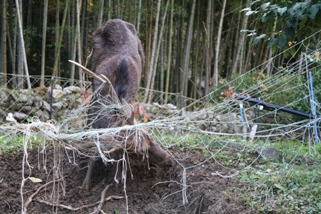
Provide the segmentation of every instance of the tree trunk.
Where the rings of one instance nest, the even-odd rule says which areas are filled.
[[[20,6],[18,0],[16,0],[17,13],[18,19],[18,23],[20,35],[20,45],[19,49],[21,49],[22,57],[23,62],[25,71],[26,78],[28,89],[31,89],[31,85],[29,75],[28,67],[27,62],[25,49],[24,42],[23,34],[22,23],[22,19],[20,11],[21,5]]]
[[[6,86],[7,82],[7,44],[6,40],[7,36],[7,4],[6,0],[2,0],[2,37],[2,49],[1,53],[2,67],[2,73],[4,74],[4,78],[2,83],[1,84],[5,86]]]
[[[151,7],[148,5],[151,4],[151,1],[146,1],[146,6],[144,7],[149,9],[148,14],[150,15],[146,16],[145,23],[146,26],[145,35],[146,40],[145,45],[145,64],[143,77],[144,83],[144,87],[147,88],[148,79],[149,75],[150,62],[152,37],[153,30],[152,25],[153,27],[152,21],[153,23],[153,15]]]
[[[237,45],[237,49],[235,59],[233,61],[233,65],[231,71],[231,75],[232,75],[237,72],[238,67],[241,72],[242,66],[241,68],[242,62],[239,60],[243,57],[241,56],[243,52],[242,51],[244,46],[245,34],[244,32],[240,34],[239,40]],[[246,16],[243,18],[242,25],[242,29],[245,29],[247,25],[248,21],[248,16]],[[249,7],[250,5],[250,0],[247,0],[246,3],[246,7]]]
[[[29,31],[28,27],[32,25],[32,16],[33,16],[32,12],[33,4],[33,0],[29,0],[28,3],[27,19],[26,26],[27,26],[26,30]],[[29,40],[32,38],[29,38],[29,33],[26,33],[25,43],[28,45],[28,43],[29,45],[31,41]]]
[[[152,51],[151,49],[152,53],[151,55],[150,66],[149,71],[147,75],[148,75],[146,88],[145,90],[144,103],[146,103],[149,95],[149,90],[152,90],[151,85],[153,73],[154,62],[155,58],[156,46],[158,34],[158,28],[159,16],[160,12],[161,0],[158,0],[157,6],[157,10],[155,24],[155,28],[153,40]]]
[[[196,22],[196,30],[195,35],[196,33],[196,38],[198,38],[195,43],[195,51],[193,63],[193,89],[191,93],[191,97],[195,99],[195,100],[199,98],[198,95],[197,78],[199,78],[199,64],[200,46],[200,39],[202,35],[201,36],[200,25],[201,25],[200,18],[202,14],[201,13],[200,1],[198,1],[198,7],[197,5],[198,10],[197,14],[198,14]],[[195,105],[194,107],[196,107]]]
[[[100,0],[99,5],[98,19],[97,22],[97,28],[100,28],[102,25],[103,14],[104,6],[104,0]]]
[[[111,19],[111,13],[112,9],[111,6],[111,0],[108,0],[108,14],[107,21]]]
[[[221,14],[220,20],[217,37],[216,43],[215,56],[214,67],[214,71],[211,82],[214,86],[217,86],[218,79],[218,75],[219,71],[218,72],[219,64],[218,66],[219,59],[220,47],[222,32],[224,18],[226,5],[227,0],[223,0],[223,4]]]
[[[18,20],[17,16],[14,16],[13,19],[13,24],[12,28],[13,30],[12,34],[13,40],[10,46],[11,51],[10,52],[11,57],[12,61],[11,65],[12,67],[12,73],[13,75],[17,74],[17,60],[16,56],[18,52],[17,51],[17,39],[19,32],[18,34],[17,18]],[[13,78],[13,82],[12,87],[17,87],[17,85],[18,83],[16,78]],[[11,5],[11,12],[14,13],[13,9],[12,8],[12,3]],[[10,38],[10,36],[8,36],[9,40]],[[10,39],[9,41],[10,44]],[[9,29],[10,31],[10,28]]]
[[[208,6],[206,26],[206,43],[205,41],[206,46],[205,48],[206,54],[206,61],[205,65],[206,69],[205,91],[204,96],[206,96],[205,100],[208,101],[208,99],[207,95],[209,92],[209,86],[211,70],[211,66],[210,45],[209,47],[210,41],[211,23],[212,9],[211,11],[212,7],[211,4],[212,0],[208,0]],[[200,81],[202,81],[201,79]]]
[[[169,3],[170,0],[168,0],[166,4],[166,5],[163,18],[162,19],[162,23],[157,47],[155,60],[152,72],[151,86],[150,87],[151,91],[149,92],[149,96],[148,103],[151,103],[151,101],[153,94],[154,85],[156,72],[157,68],[159,52],[160,50],[160,46],[162,42],[162,38],[165,22],[166,17],[167,13],[167,11]]]
[[[41,63],[41,78],[40,87],[43,87],[44,85],[45,67],[45,61],[46,45],[46,41],[47,23],[48,5],[48,0],[44,0],[44,4],[43,19],[42,39],[42,46]]]
[[[23,73],[23,51],[21,42],[22,42],[20,34],[20,26],[19,22],[21,22],[21,25],[23,25],[21,18],[20,21],[17,14],[17,28],[16,35],[17,47],[17,52],[15,56],[16,58],[16,66],[17,74],[19,75],[17,78],[17,87],[24,88]],[[19,4],[18,2],[20,8],[16,8],[19,10],[19,16],[22,17],[22,0],[19,0]],[[15,2],[17,6],[18,6],[16,2]]]
[[[66,0],[65,5],[65,7],[63,17],[61,28],[60,37],[58,41],[57,48],[57,53],[55,57],[54,67],[53,72],[53,76],[58,76],[58,67],[60,55],[60,51],[62,42],[63,35],[65,24],[67,13],[69,5],[69,0]]]
[[[60,18],[59,14],[60,8],[60,0],[57,0],[56,3],[56,12],[55,16],[56,14],[55,31],[55,59],[58,55],[58,46],[59,42],[60,26]],[[60,59],[60,55],[59,57],[56,65],[56,62],[54,64],[54,68],[53,72],[55,72],[55,65],[56,67],[57,65],[57,71],[56,77],[57,75],[58,77],[58,64]]]
[[[117,17],[121,18],[120,9],[120,0],[117,0]]]
[[[80,18],[81,4],[81,0],[77,0],[76,9],[76,14],[77,12],[76,19],[77,23],[76,30],[76,37],[78,53],[78,63],[82,64],[82,50],[81,43],[80,26]],[[83,87],[82,84],[84,80],[84,79],[81,67],[80,69],[79,67],[79,78],[81,85],[81,87]]]
[[[191,45],[193,34],[193,27],[195,10],[196,0],[193,0],[192,5],[191,11],[190,13],[190,17],[188,25],[188,29],[185,41],[185,45],[183,57],[183,64],[182,69],[183,67],[182,82],[181,91],[184,96],[187,96],[187,89],[190,71],[189,73],[189,64],[190,59]]]
[[[273,62],[272,53],[273,51],[271,46],[269,49],[269,55],[268,59],[269,61],[267,67],[267,74],[268,78],[270,76],[272,72],[272,69],[273,65],[272,67]],[[278,18],[275,18],[273,28],[273,30],[270,38],[274,38],[274,34],[275,34],[274,32],[276,31],[277,19]]]
[[[70,34],[72,38],[70,41],[71,45],[70,56],[71,54],[71,60],[76,61],[76,54],[77,48],[76,50],[77,44],[77,37],[75,28],[74,27],[70,30],[72,31],[68,34]],[[75,20],[76,20],[75,15],[76,11],[75,13],[76,4],[75,1],[78,1],[76,0],[72,0],[71,16],[71,26],[74,26]],[[71,85],[74,85],[75,77],[75,70],[76,68],[74,64],[71,64],[70,69],[70,73]]]
[[[139,0],[138,3],[138,9],[137,16],[136,29],[138,35],[140,30],[140,25],[141,11],[141,2],[142,4],[141,0]]]
[[[171,12],[170,21],[169,34],[168,38],[169,38],[168,44],[168,48],[167,65],[166,81],[165,88],[165,103],[169,102],[168,101],[169,85],[169,83],[171,70],[172,46],[172,41],[173,27],[173,23],[174,5],[174,0],[171,0]]]
[[[82,11],[81,28],[81,41],[82,53],[87,55],[87,43],[88,33],[88,29],[89,28],[85,27],[88,22],[86,18],[87,10],[87,0],[83,0],[82,5]],[[87,66],[86,64],[85,66]]]

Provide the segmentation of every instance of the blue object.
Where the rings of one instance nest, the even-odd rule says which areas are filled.
[[[243,127],[244,126],[244,122],[243,111],[243,105],[240,101],[240,106],[239,104],[240,108],[240,115],[242,123]]]
[[[311,97],[310,101],[311,105],[311,109],[314,120],[315,119],[317,118],[316,113],[316,107],[314,97],[313,80],[312,74],[313,73],[309,72],[309,83],[310,83],[309,85]],[[316,143],[317,145],[319,141],[317,125],[317,121],[315,121],[313,125],[314,134],[315,134]]]

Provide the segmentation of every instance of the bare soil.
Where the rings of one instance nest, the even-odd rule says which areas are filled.
[[[26,180],[23,189],[23,199],[27,213],[91,213],[98,209],[103,191],[106,199],[102,204],[100,213],[125,213],[128,207],[128,213],[161,213],[165,214],[186,213],[257,213],[243,205],[231,189],[237,190],[240,185],[233,179],[212,175],[217,171],[228,174],[228,170],[211,161],[207,161],[199,165],[204,159],[201,153],[189,151],[182,152],[173,150],[180,164],[175,164],[171,167],[163,168],[153,165],[149,167],[146,161],[141,160],[142,157],[130,156],[130,169],[127,174],[126,191],[128,197],[127,204],[124,189],[124,183],[116,183],[114,179],[116,171],[116,164],[105,165],[100,161],[95,165],[92,189],[87,191],[80,188],[87,172],[88,159],[77,156],[75,160],[71,156],[67,157],[65,150],[61,148],[47,148],[45,156],[36,149],[28,152],[28,162],[31,167],[31,175],[27,164],[25,164],[25,176],[30,176],[41,179],[41,183],[34,183],[30,179]],[[22,198],[20,192],[22,180],[22,166],[23,152],[17,152],[0,156],[0,213],[21,213],[22,205]],[[188,203],[183,206],[182,185],[183,168],[180,163],[186,168],[187,187],[186,192]],[[45,157],[46,171],[43,165],[43,157]],[[59,172],[59,176],[53,176],[54,171]]]

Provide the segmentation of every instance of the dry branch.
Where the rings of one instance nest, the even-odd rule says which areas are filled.
[[[60,204],[55,204],[51,202],[40,199],[35,199],[35,201],[46,204],[46,205],[59,207],[73,211],[76,211],[74,212],[81,210],[85,208],[89,208],[95,206],[100,203],[100,201],[98,202],[86,205],[85,205],[78,207],[75,208],[71,206]],[[113,199],[123,199],[126,197],[122,196],[110,196],[103,201],[109,201]]]
[[[101,199],[98,206],[93,213],[94,214],[98,214],[101,210],[102,212],[102,207],[105,200],[105,196],[107,192],[111,186],[111,184],[109,184],[109,186],[108,184],[102,192],[101,195]]]
[[[102,83],[106,82],[106,81],[87,68],[80,64],[72,60],[67,60],[70,62],[74,64],[83,69],[83,70],[86,74],[91,76],[96,79],[102,82]]]
[[[55,182],[58,182],[64,178],[60,178],[60,179],[52,181],[49,182],[39,187],[36,192],[35,192],[30,196],[29,197],[26,201],[23,208],[23,213],[27,214],[27,209],[28,205],[32,202],[33,198],[45,187]]]

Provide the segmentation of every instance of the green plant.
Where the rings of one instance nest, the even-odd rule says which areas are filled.
[[[264,162],[257,162],[253,167],[249,167],[243,170],[239,178],[244,185],[241,196],[242,200],[250,207],[257,210],[272,210],[276,213],[294,213],[298,212],[303,213],[316,213],[321,211],[320,201],[321,199],[321,177],[320,177],[321,163],[320,159],[321,155],[320,151],[314,156],[310,156],[306,155],[309,149],[307,145],[294,141],[287,142],[276,142],[272,145],[279,150],[284,158],[282,163]],[[304,162],[300,161],[300,157],[304,157]]]
[[[11,135],[0,135],[0,149],[4,154],[12,152],[22,151],[23,147],[23,144],[25,140],[25,136],[21,135],[9,136]],[[41,142],[41,141],[39,136],[32,136],[28,139],[28,143],[33,144],[40,144],[37,142]]]

